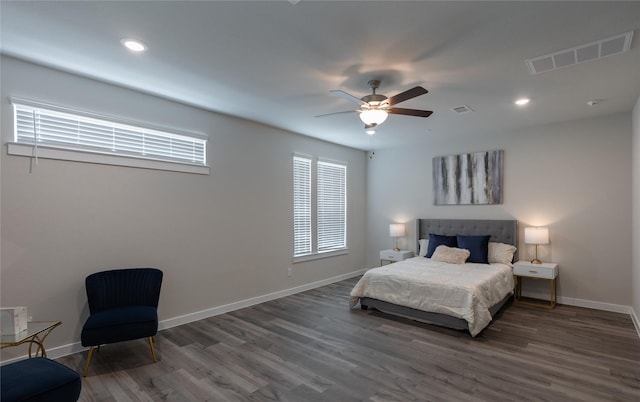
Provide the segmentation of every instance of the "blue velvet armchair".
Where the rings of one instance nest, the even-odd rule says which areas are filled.
[[[82,345],[90,347],[83,375],[86,377],[95,346],[143,338],[148,338],[154,364],[157,361],[153,337],[157,334],[158,324],[157,310],[163,275],[162,271],[154,268],[130,268],[99,272],[89,275],[85,282],[90,314],[82,329],[81,338]]]

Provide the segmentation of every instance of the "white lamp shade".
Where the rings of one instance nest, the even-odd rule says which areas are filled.
[[[365,110],[360,113],[360,118],[365,124],[370,125],[374,124],[378,125],[382,123],[387,119],[388,115],[386,111],[378,109],[368,109],[370,110]]]
[[[395,224],[391,224],[389,225],[389,229],[390,237],[401,237],[405,235],[405,225],[396,223]]]
[[[548,228],[544,227],[526,227],[524,233],[525,239],[525,244],[549,244],[549,233]]]

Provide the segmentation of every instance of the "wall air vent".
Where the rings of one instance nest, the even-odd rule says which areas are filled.
[[[452,111],[458,114],[462,114],[469,113],[473,111],[470,107],[466,105],[464,105],[460,106],[451,108]]]
[[[613,55],[624,53],[630,50],[633,33],[633,31],[607,38],[597,41],[558,51],[554,53],[525,60],[531,74],[537,74],[570,66],[588,61],[602,58]]]

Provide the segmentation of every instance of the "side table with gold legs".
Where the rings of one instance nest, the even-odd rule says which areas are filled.
[[[558,274],[558,264],[554,263],[544,263],[536,264],[526,261],[519,261],[513,264],[513,271],[515,284],[514,295],[514,301],[517,303],[527,304],[539,307],[547,308],[551,309],[555,307],[556,303],[556,285]],[[549,299],[540,301],[529,298],[523,299],[522,292],[522,283],[525,278],[548,281],[549,283]]]
[[[0,349],[16,346],[26,343],[29,343],[28,354],[29,352],[29,358],[39,355],[43,357],[47,357],[44,342],[52,330],[63,323],[60,321],[33,321],[28,323],[27,330],[15,335],[5,335],[1,336],[1,340]],[[33,349],[34,345],[36,346],[34,355]]]

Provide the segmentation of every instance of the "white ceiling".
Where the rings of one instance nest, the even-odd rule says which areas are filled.
[[[428,2],[302,1],[294,5],[288,1],[174,2],[147,1],[133,2],[91,1],[59,2],[1,1],[0,6],[0,50],[6,54],[215,111],[235,115],[313,137],[367,150],[371,144],[356,113],[319,118],[314,115],[354,109],[356,105],[328,92],[338,88],[359,97],[368,94],[367,80],[382,79],[379,93],[391,96],[419,84],[431,92],[397,106],[435,111],[430,118],[391,115],[375,136],[375,148],[419,145],[443,137],[461,138],[531,126],[631,110],[640,93],[640,2],[534,2]],[[524,60],[636,29],[630,52],[537,75],[530,74]],[[145,54],[133,54],[119,44],[123,37],[138,37],[150,47]],[[511,101],[520,96],[529,96],[533,100],[525,109],[514,106]],[[449,109],[462,105],[469,105],[475,112],[459,115]],[[587,106],[591,99],[604,99],[598,106]]]

